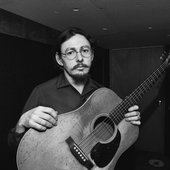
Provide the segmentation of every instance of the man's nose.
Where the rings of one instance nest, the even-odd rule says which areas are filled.
[[[77,52],[77,58],[76,56],[77,60],[78,61],[82,61],[83,59],[83,57],[81,53],[79,52]]]

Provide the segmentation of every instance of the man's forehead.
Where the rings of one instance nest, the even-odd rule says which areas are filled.
[[[82,36],[84,35],[77,34],[73,36],[69,39],[62,43],[61,49],[66,50],[64,49],[71,48],[79,48],[83,46],[89,46],[90,48],[90,44],[89,41],[85,38],[87,37]]]

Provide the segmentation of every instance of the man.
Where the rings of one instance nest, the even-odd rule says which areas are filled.
[[[9,134],[8,140],[11,147],[16,149],[23,135],[29,128],[33,128],[39,131],[45,131],[50,128],[57,126],[58,115],[76,109],[81,106],[94,91],[101,87],[100,85],[90,78],[89,73],[94,56],[94,43],[93,39],[82,30],[78,28],[72,28],[62,32],[58,38],[58,42],[56,48],[56,60],[59,65],[63,69],[63,73],[57,77],[42,84],[36,87],[31,94],[24,107],[23,112],[16,125]],[[125,119],[135,125],[140,125],[140,114],[138,110],[138,106],[133,106],[129,108],[127,115],[125,113]]]

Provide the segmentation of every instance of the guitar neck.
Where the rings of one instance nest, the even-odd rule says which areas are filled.
[[[153,86],[157,81],[163,74],[168,65],[166,61],[165,60],[157,69],[141,84],[128,96],[115,108],[111,111],[109,115],[111,119],[113,119],[116,124],[120,124],[119,123],[124,117],[124,115],[127,111],[129,107],[134,105],[136,104],[143,98],[144,94],[148,92]]]

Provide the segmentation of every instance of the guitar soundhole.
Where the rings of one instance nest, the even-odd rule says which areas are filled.
[[[108,117],[104,116],[99,117],[95,122],[94,125],[94,133],[96,138],[101,141],[106,141],[110,139],[113,135],[115,130],[114,122]]]

